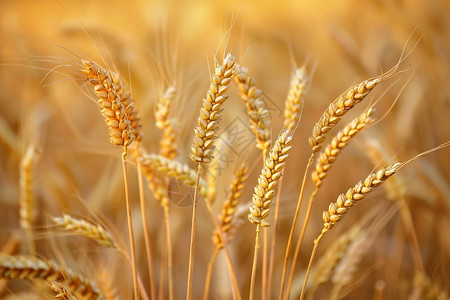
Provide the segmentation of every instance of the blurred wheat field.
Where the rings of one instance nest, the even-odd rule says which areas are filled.
[[[138,153],[136,140],[127,146],[127,183],[134,232],[140,299],[182,299],[187,297],[193,203],[197,199],[191,299],[299,299],[316,237],[324,229],[323,211],[337,215],[329,205],[370,174],[397,162],[405,162],[450,140],[450,87],[447,83],[450,72],[450,3],[446,1],[162,1],[6,1],[0,1],[0,192],[0,299],[133,299],[133,279],[121,155],[124,149],[109,142],[108,129],[97,105],[103,90],[94,90],[97,81],[84,77],[82,58],[121,76],[119,97],[129,89],[134,99],[124,110],[136,109],[142,125]],[[449,299],[450,273],[450,150],[447,146],[405,164],[373,192],[343,215],[341,220],[319,242],[305,289],[305,299]],[[253,107],[264,116],[272,147],[286,127],[284,112],[290,81],[297,68],[304,66],[307,74],[300,107],[301,116],[285,149],[287,160],[258,149],[252,126],[261,126],[262,122],[251,123],[248,113],[250,95],[232,73],[226,94],[228,98],[216,112],[220,117],[212,162],[202,163],[198,196],[195,192],[198,163],[191,161],[194,132],[206,92],[215,93],[210,83],[229,51],[234,56],[236,72],[242,66],[256,80],[244,82],[261,92]],[[341,151],[316,195],[293,274],[291,270],[295,248],[307,213],[308,202],[318,183],[311,176],[316,167],[317,153],[306,177],[302,203],[289,256],[286,280],[292,276],[292,286],[281,288],[286,249],[311,149],[309,142],[314,126],[328,106],[347,89],[392,69],[407,52],[394,75],[381,82],[327,134],[323,149],[339,131],[374,104],[373,120]],[[263,167],[263,152],[284,167],[282,176],[271,169],[274,181],[279,180],[267,220],[269,227],[261,226],[257,264],[253,265],[256,227],[247,218]],[[146,222],[143,222],[137,161],[141,161]],[[146,243],[151,246],[151,277]]]

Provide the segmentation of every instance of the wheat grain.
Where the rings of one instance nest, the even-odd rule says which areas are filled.
[[[352,206],[362,199],[375,188],[382,184],[391,176],[395,174],[402,164],[397,162],[392,164],[387,167],[383,168],[378,171],[367,176],[365,180],[358,183],[353,187],[348,190],[346,194],[340,194],[336,202],[337,203],[330,203],[328,210],[323,212],[323,219],[324,223],[322,233],[323,234],[332,228]]]
[[[262,92],[255,87],[255,78],[248,75],[248,68],[239,67],[235,78],[239,88],[241,97],[246,105],[251,124],[251,128],[256,137],[257,143],[257,148],[264,150],[268,148],[271,142],[270,135],[270,116],[265,104],[261,97]]]
[[[320,153],[319,158],[317,162],[315,170],[312,175],[313,180],[318,189],[322,184],[323,179],[326,177],[327,173],[336,159],[340,153],[350,142],[354,136],[362,131],[369,124],[374,121],[370,117],[373,112],[372,107],[348,124],[332,139],[331,143],[326,146],[324,150]]]
[[[277,139],[264,163],[264,166],[258,179],[258,183],[254,189],[254,193],[252,197],[252,203],[249,207],[250,213],[248,216],[250,222],[265,227],[271,225],[265,220],[269,214],[272,202],[272,198],[275,196],[277,184],[281,176],[288,156],[288,152],[291,148],[290,144],[292,140],[292,136],[290,135],[290,131],[282,131]]]
[[[298,121],[300,120],[301,112],[303,105],[303,96],[309,80],[307,76],[306,69],[304,66],[296,69],[292,76],[288,93],[285,103],[284,115],[285,119],[284,123],[284,127],[289,130],[293,130],[297,125]]]
[[[177,155],[177,142],[176,138],[177,134],[173,126],[174,121],[169,118],[170,107],[175,98],[176,94],[176,88],[173,86],[169,86],[166,90],[160,97],[159,101],[157,104],[155,114],[156,122],[156,126],[163,131],[162,136],[160,142],[160,154],[165,157],[169,159],[174,159]]]
[[[150,171],[157,171],[162,173],[169,177],[174,178],[183,182],[187,185],[192,187],[196,187],[196,182],[197,172],[193,170],[188,166],[172,160],[167,159],[159,155],[150,154],[148,155],[142,155],[141,162],[144,171],[144,173],[146,169],[150,169]],[[201,195],[205,197],[207,196],[207,185],[203,178],[199,183],[199,187]]]
[[[138,142],[142,137],[142,133],[140,120],[137,115],[137,110],[133,99],[129,90],[125,89],[118,74],[104,69],[95,63],[87,60],[81,60],[84,67],[82,71],[93,86],[95,94],[98,98],[97,103],[101,113],[104,117],[109,130],[110,142],[117,145],[128,146],[135,138]]]
[[[220,221],[219,225],[223,234],[227,234],[227,238],[230,236],[229,232],[232,228],[233,217],[236,211],[236,207],[238,204],[238,200],[242,194],[242,190],[248,177],[248,169],[245,164],[240,167],[236,173],[234,178],[230,186],[227,199],[224,203],[222,207],[222,212],[219,217]],[[223,248],[223,244],[220,233],[217,229],[213,235],[213,242],[219,249]]]
[[[194,162],[207,163],[211,161],[214,148],[214,141],[217,137],[218,123],[221,117],[221,105],[227,100],[228,96],[225,94],[232,77],[235,72],[235,58],[228,52],[221,66],[216,63],[215,71],[212,76],[212,80],[209,88],[206,93],[206,97],[203,101],[203,106],[200,111],[200,116],[198,119],[198,125],[194,130],[195,134],[190,156]]]
[[[50,283],[57,281],[63,283],[68,286],[71,292],[80,299],[103,299],[95,283],[81,275],[75,273],[69,269],[65,269],[52,262],[30,257],[18,256],[0,255],[0,278],[11,279],[18,279],[22,280],[27,279],[41,279]]]

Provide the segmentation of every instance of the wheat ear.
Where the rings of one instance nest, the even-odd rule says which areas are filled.
[[[256,268],[259,244],[259,235],[260,227],[268,227],[270,224],[266,221],[271,209],[272,200],[276,193],[276,189],[278,182],[281,177],[288,155],[288,153],[291,148],[290,144],[292,140],[291,132],[287,130],[280,133],[277,140],[270,151],[269,154],[265,160],[264,165],[258,178],[258,183],[254,188],[254,193],[252,197],[252,203],[249,207],[250,214],[247,216],[250,222],[257,225],[256,231],[254,256],[253,263],[250,290],[250,299],[253,299],[254,295],[254,286],[256,274]]]
[[[218,123],[221,117],[221,105],[227,100],[228,96],[225,94],[232,77],[235,72],[235,59],[229,52],[223,61],[222,65],[216,65],[212,80],[208,90],[207,90],[205,99],[203,99],[203,105],[200,111],[200,116],[198,119],[198,125],[194,130],[195,134],[190,156],[194,162],[207,163],[211,161],[214,148],[214,141],[217,137]]]
[[[95,283],[81,275],[74,273],[72,270],[63,268],[50,261],[45,261],[34,257],[18,256],[0,255],[0,278],[11,279],[18,279],[22,280],[27,279],[40,279],[50,283],[54,281],[63,282],[65,283],[73,294],[84,299],[102,299],[102,296],[95,284]]]
[[[285,119],[284,124],[284,128],[289,130],[293,130],[297,125],[300,119],[301,114],[303,105],[303,96],[307,87],[309,80],[306,72],[306,68],[304,67],[297,68],[292,75],[289,89],[286,101],[285,102],[284,115]]]
[[[175,86],[171,85],[165,91],[160,97],[158,102],[156,106],[155,114],[156,124],[157,127],[162,130],[162,136],[160,142],[160,154],[165,157],[169,159],[174,159],[177,155],[177,149],[176,132],[173,126],[173,120],[169,119],[170,113],[170,108],[175,98],[176,94],[176,90]]]
[[[238,84],[241,97],[247,107],[247,111],[251,124],[251,128],[256,137],[257,147],[265,152],[269,147],[271,142],[270,133],[270,116],[265,104],[261,97],[262,92],[255,85],[256,81],[254,77],[248,75],[248,69],[243,67],[239,67],[235,79]]]
[[[422,272],[417,272],[414,277],[414,285],[422,288],[422,295],[423,295],[428,299],[432,299],[443,300],[450,299],[450,297],[447,291],[436,282],[429,278],[428,275]]]
[[[101,113],[103,115],[109,130],[110,139],[111,143],[118,145],[127,146],[134,140],[140,140],[142,135],[140,119],[137,115],[137,110],[133,99],[130,92],[124,88],[123,84],[118,74],[104,69],[95,63],[87,60],[81,60],[84,67],[82,72],[93,86],[94,92],[98,98],[97,103]]]
[[[105,230],[102,226],[93,224],[87,221],[74,218],[64,213],[62,217],[56,217],[52,218],[53,222],[58,225],[63,226],[65,230],[72,231],[79,234],[89,238],[95,241],[104,246],[114,248],[118,248],[116,243],[113,239],[109,232]]]
[[[35,245],[33,237],[32,225],[35,219],[35,204],[34,181],[34,173],[33,166],[36,156],[36,151],[33,146],[29,146],[26,152],[21,161],[20,166],[20,197],[19,201],[20,205],[20,226],[24,229],[26,234],[29,251],[31,255],[35,255]]]
[[[183,164],[176,161],[168,159],[159,155],[150,154],[148,155],[142,155],[141,159],[141,163],[145,173],[146,172],[158,171],[167,176],[181,181],[187,185],[191,187],[196,187],[196,179],[197,173],[187,165]],[[205,197],[207,196],[207,191],[206,187],[207,185],[204,179],[200,179],[199,184],[200,194]]]
[[[362,200],[369,193],[375,188],[379,186],[398,171],[404,164],[396,162],[386,167],[381,169],[375,173],[372,173],[363,181],[358,182],[355,186],[347,190],[346,194],[340,194],[335,203],[330,203],[328,210],[323,212],[322,218],[324,222],[323,228],[321,234],[314,240],[314,247],[310,259],[306,273],[300,297],[300,299],[303,299],[308,278],[313,260],[320,241],[326,232],[327,232],[333,227],[352,206],[356,205],[358,201]]]

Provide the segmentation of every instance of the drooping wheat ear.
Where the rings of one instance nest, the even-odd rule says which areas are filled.
[[[268,148],[271,142],[270,133],[270,116],[265,104],[261,97],[262,92],[255,86],[256,81],[254,77],[249,76],[247,68],[240,67],[237,72],[235,77],[238,84],[242,100],[243,100],[246,105],[251,124],[251,128],[256,137],[257,143],[257,148],[264,150]]]
[[[322,283],[329,281],[335,268],[344,256],[350,244],[354,241],[356,237],[360,235],[361,230],[359,226],[356,226],[339,237],[337,241],[336,241],[328,248],[326,252],[317,263],[316,267],[311,270],[311,279],[312,279],[308,288],[312,297],[316,290]]]
[[[187,166],[176,161],[170,160],[163,157],[159,155],[152,154],[148,155],[142,155],[141,162],[145,173],[145,169],[150,169],[150,171],[157,171],[162,173],[172,178],[182,181],[187,185],[192,187],[196,187],[196,182],[197,172]],[[199,187],[201,195],[205,197],[207,196],[207,185],[204,179],[200,178]]]
[[[116,243],[108,231],[105,230],[102,226],[93,224],[85,220],[76,219],[67,214],[63,214],[63,217],[55,217],[51,219],[58,225],[64,226],[65,230],[72,231],[96,241],[100,244],[104,246],[113,248],[117,248]]]
[[[394,74],[396,67],[376,77],[368,79],[350,88],[333,101],[322,115],[319,120],[315,125],[313,129],[313,133],[309,140],[313,153],[318,152],[321,148],[320,144],[325,140],[325,136],[341,119],[344,115],[358,103],[362,101],[377,85],[390,77]]]
[[[63,268],[50,261],[45,261],[34,257],[18,256],[0,255],[0,278],[11,279],[18,279],[22,280],[27,279],[41,279],[50,283],[56,281],[63,283],[69,287],[71,293],[73,293],[78,299],[102,299],[102,296],[95,284],[95,283],[81,275],[74,273],[72,270]]]
[[[218,123],[221,117],[221,105],[227,100],[228,96],[225,94],[232,77],[235,72],[235,58],[228,52],[221,66],[216,63],[215,71],[212,75],[212,81],[206,93],[206,97],[203,101],[203,105],[200,111],[200,116],[198,119],[198,125],[194,130],[195,134],[190,156],[194,162],[203,163],[207,163],[211,161],[214,148],[214,141],[217,137]]]
[[[414,285],[422,288],[422,295],[423,295],[428,299],[446,300],[450,299],[450,297],[448,293],[444,288],[434,281],[428,277],[428,275],[422,272],[417,272],[414,277]]]
[[[266,227],[270,225],[266,220],[267,216],[269,215],[272,199],[275,195],[278,181],[280,178],[288,156],[288,152],[291,148],[290,144],[292,140],[291,132],[287,130],[281,132],[264,163],[264,166],[258,179],[258,183],[254,189],[254,193],[252,197],[252,203],[249,207],[250,213],[248,216],[250,223],[257,224]]]
[[[288,93],[287,98],[285,104],[284,115],[285,119],[284,124],[285,129],[292,130],[296,127],[298,122],[300,118],[303,105],[303,95],[307,86],[309,79],[306,72],[306,68],[304,66],[296,69],[292,76]]]
[[[227,199],[224,203],[222,207],[222,211],[219,217],[220,222],[219,225],[223,234],[226,234],[229,238],[229,233],[233,226],[232,222],[235,214],[237,205],[246,181],[248,177],[248,168],[244,163],[237,171],[231,184]],[[216,246],[219,249],[223,248],[223,242],[220,235],[220,232],[216,229],[213,235],[213,242]]]
[[[177,155],[177,151],[176,132],[173,126],[174,121],[169,118],[170,107],[175,98],[176,94],[176,88],[173,86],[169,86],[166,90],[160,97],[159,101],[157,104],[155,114],[156,122],[156,126],[163,131],[163,133],[160,142],[160,154],[165,157],[169,159],[174,159]]]
[[[332,228],[352,206],[362,199],[375,188],[385,182],[388,178],[396,173],[402,166],[402,164],[397,162],[392,164],[389,166],[367,176],[365,180],[358,183],[353,187],[349,189],[346,194],[340,194],[335,204],[334,202],[330,203],[328,210],[323,212],[324,227],[322,231],[322,235]]]
[[[340,153],[350,142],[354,136],[359,133],[365,129],[367,125],[373,122],[371,116],[374,110],[370,107],[369,109],[351,122],[345,126],[345,128],[339,132],[325,148],[320,154],[316,166],[315,170],[312,174],[312,178],[318,189],[322,184],[323,179],[326,177],[327,173],[336,159]]]
[[[129,90],[125,88],[118,74],[104,69],[95,63],[87,60],[82,60],[82,64],[86,68],[81,71],[87,78],[89,82],[93,85],[95,94],[98,98],[97,103],[101,113],[104,117],[109,130],[110,139],[111,143],[118,145],[127,146],[134,140],[140,141],[142,135],[141,124],[134,101]]]

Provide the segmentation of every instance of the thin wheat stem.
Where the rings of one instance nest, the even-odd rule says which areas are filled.
[[[300,253],[301,244],[305,234],[308,222],[311,212],[312,208],[313,200],[318,192],[318,188],[316,188],[311,197],[308,206],[307,211],[302,228],[301,232],[300,237],[297,243],[293,258],[289,277],[287,285],[287,290],[286,295],[288,296],[290,293],[290,289],[292,285],[292,282],[294,277],[296,265],[299,253]]]
[[[268,275],[268,280],[269,284],[268,284],[266,292],[269,298],[271,296],[271,292],[272,284],[273,270],[275,258],[275,252],[276,240],[278,228],[279,208],[280,206],[281,194],[283,179],[283,175],[282,175],[279,182],[279,186],[278,191],[275,208],[274,217],[274,226],[271,246],[270,253],[270,257]]]
[[[166,265],[168,253],[167,252],[167,244],[163,243],[161,251],[161,268],[160,275],[159,296],[158,300],[163,300],[165,295],[165,290],[167,271],[167,263]],[[162,236],[163,241],[167,240],[167,235],[166,228],[164,225]]]
[[[138,140],[136,143],[136,150],[138,154],[136,157],[136,161],[138,176],[139,194],[141,210],[142,224],[143,227],[145,244],[148,263],[148,267],[150,286],[150,294],[152,299],[156,299],[156,295],[154,279],[153,273],[152,256],[151,251],[150,236],[148,230],[146,207],[146,202],[144,198],[144,192],[142,176],[142,168],[139,159],[140,155],[139,155],[139,148],[140,144]]]
[[[135,243],[133,229],[131,210],[129,195],[128,185],[127,180],[127,162],[126,158],[127,154],[127,148],[128,147],[124,146],[124,150],[122,156],[123,176],[124,178],[125,194],[127,214],[129,233],[130,246],[131,250],[132,268],[133,277],[134,299],[139,300],[138,286],[136,257],[135,250]]]
[[[267,260],[268,254],[268,230],[267,228],[263,228],[263,239],[264,237],[263,246],[263,256],[262,271],[262,275],[261,298],[263,300],[267,300],[265,291],[267,286],[268,264],[268,258]]]
[[[255,279],[256,277],[256,269],[258,257],[259,241],[260,224],[257,224],[256,231],[255,240],[255,244],[253,261],[251,277],[250,288],[249,296],[249,300],[253,300],[254,298]]]
[[[208,299],[209,290],[213,266],[216,258],[220,251],[220,250],[221,249],[216,247],[214,252],[209,262],[207,270],[205,282],[204,295],[203,299],[206,300]]]
[[[173,280],[173,258],[171,240],[170,222],[169,215],[169,207],[167,206],[165,207],[164,208],[164,217],[166,236],[167,245],[168,265],[168,269],[169,291],[169,300],[173,300],[174,295],[173,294],[174,287]]]
[[[233,299],[237,299],[240,300],[241,298],[239,287],[237,280],[236,274],[232,263],[231,256],[228,249],[228,245],[226,237],[226,235],[222,229],[216,217],[213,212],[211,207],[209,201],[206,200],[206,206],[212,217],[213,222],[216,229],[217,235],[218,233],[218,238],[221,242],[221,246],[223,247],[227,261],[231,284],[232,282],[233,294]],[[219,250],[222,248],[218,248]]]
[[[402,220],[404,224],[407,236],[409,241],[411,245],[412,257],[413,257],[414,267],[420,272],[424,273],[425,271],[423,263],[421,256],[420,248],[416,233],[414,228],[414,224],[409,207],[407,203],[403,197],[399,204],[400,206],[400,212]]]
[[[301,189],[297,203],[296,211],[295,213],[290,232],[284,260],[282,276],[280,288],[280,292],[279,299],[282,300],[284,295],[284,288],[286,277],[287,267],[289,258],[290,250],[293,241],[293,237],[297,221],[303,197],[306,180],[308,173],[314,157],[314,152],[310,157],[307,164],[302,183]],[[286,299],[288,298],[289,294],[286,294]],[[287,288],[290,289],[290,287]]]
[[[316,238],[314,242],[314,246],[310,258],[306,272],[303,285],[302,287],[301,294],[299,299],[302,300],[304,297],[306,289],[306,286],[311,269],[312,263],[316,253],[318,246],[319,243],[324,234],[324,232],[320,232],[322,233]]]
[[[195,232],[196,218],[196,214],[198,198],[199,188],[199,184],[202,167],[199,161],[198,166],[196,182],[196,186],[194,192],[194,196],[192,214],[191,230],[190,245],[190,251],[189,260],[188,273],[187,296],[187,300],[192,299],[192,292],[193,270],[194,259],[195,239]]]
[[[144,285],[140,276],[139,273],[137,274],[138,286],[140,294],[143,299],[144,300],[149,300],[149,298],[146,292]],[[116,248],[119,253],[124,257],[130,267],[131,269],[132,267],[132,262],[130,257],[126,251],[124,249],[120,248]]]

